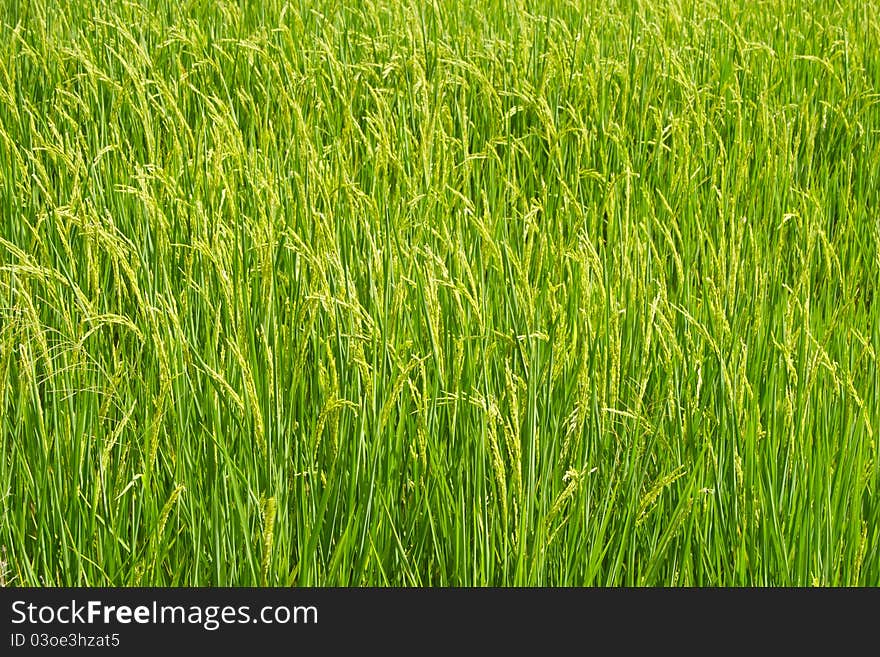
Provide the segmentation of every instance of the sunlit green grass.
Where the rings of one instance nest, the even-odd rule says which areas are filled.
[[[275,0],[2,0],[0,15],[0,582],[9,585],[880,585],[880,301],[880,5],[866,1],[643,0],[636,2],[306,2]]]

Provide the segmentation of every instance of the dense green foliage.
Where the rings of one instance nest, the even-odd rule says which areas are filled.
[[[5,585],[489,584],[880,585],[880,301],[880,7],[874,2],[707,1],[411,3],[256,0],[3,0],[0,13],[0,575]]]

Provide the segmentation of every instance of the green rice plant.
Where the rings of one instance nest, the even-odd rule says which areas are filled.
[[[875,2],[703,0],[505,3],[265,0],[6,0],[0,7],[0,585],[502,585],[880,585],[880,307],[880,9]]]

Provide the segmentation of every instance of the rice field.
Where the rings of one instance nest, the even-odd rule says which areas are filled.
[[[0,21],[0,586],[363,586],[879,586],[880,578],[880,7],[875,0],[698,0],[425,2],[300,0],[2,0]]]

